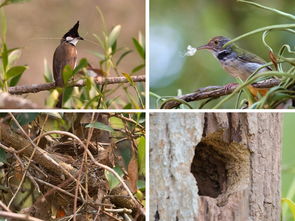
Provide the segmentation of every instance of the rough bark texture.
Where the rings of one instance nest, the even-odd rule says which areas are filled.
[[[235,221],[275,221],[280,220],[280,156],[281,134],[281,118],[280,113],[153,113],[150,118],[150,220],[166,220]]]
[[[194,148],[202,138],[203,126],[204,119],[202,114],[186,113],[188,114],[169,113],[153,113],[150,118],[150,205],[150,220],[192,220],[192,217],[197,217],[198,201],[198,191],[195,178],[190,171],[191,163],[194,156]]]

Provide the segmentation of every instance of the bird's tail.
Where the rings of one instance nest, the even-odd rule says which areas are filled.
[[[57,108],[61,109],[62,108],[63,98],[63,93],[61,93],[58,97],[58,101],[55,106]]]

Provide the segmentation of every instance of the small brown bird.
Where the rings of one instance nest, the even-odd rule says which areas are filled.
[[[54,53],[53,60],[53,74],[56,86],[61,87],[63,87],[65,82],[63,80],[63,70],[66,65],[70,65],[71,68],[74,69],[76,65],[77,57],[77,52],[76,45],[79,40],[84,40],[83,38],[79,36],[78,31],[79,25],[79,21],[77,21],[77,22],[62,38],[59,45],[56,49]]]
[[[218,36],[213,38],[205,45],[198,47],[197,50],[207,49],[215,56],[222,66],[226,72],[228,72],[232,77],[243,79],[241,80],[246,81],[249,76],[257,69],[260,68],[267,63],[267,62],[255,54],[249,52],[239,47],[235,44],[231,44],[225,47],[224,46],[230,39],[222,36]],[[248,87],[251,93],[255,96],[259,93],[262,95],[266,94],[268,90],[264,88],[262,89],[255,88],[249,85]],[[259,70],[257,74],[267,71],[269,71],[272,69],[269,67],[265,67]]]

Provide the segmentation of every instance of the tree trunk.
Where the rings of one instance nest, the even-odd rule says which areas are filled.
[[[232,221],[258,220],[273,221],[280,220],[280,156],[281,134],[281,114],[275,113],[152,113],[150,119],[150,220],[169,220]]]

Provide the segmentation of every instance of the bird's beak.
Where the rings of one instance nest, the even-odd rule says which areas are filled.
[[[85,39],[79,36],[78,38],[79,40],[83,40]]]
[[[198,50],[208,49],[212,49],[212,47],[210,45],[206,44],[206,45],[201,46],[196,49]]]

